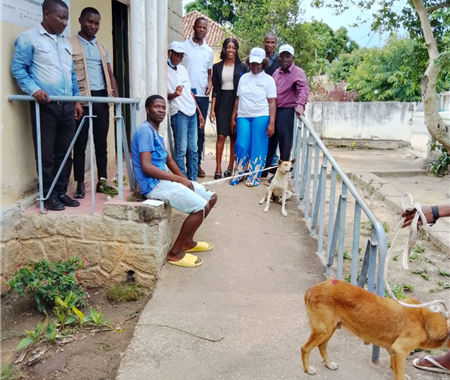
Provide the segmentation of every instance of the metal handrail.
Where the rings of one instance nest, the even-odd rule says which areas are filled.
[[[299,198],[299,209],[304,212],[304,220],[309,223],[311,235],[317,237],[317,253],[325,257],[326,275],[330,275],[335,257],[337,254],[336,277],[341,280],[343,276],[344,245],[346,237],[345,232],[345,226],[348,221],[346,207],[349,194],[354,198],[355,204],[353,219],[352,244],[350,283],[364,287],[367,278],[367,287],[369,291],[384,297],[384,264],[387,252],[387,245],[384,227],[378,220],[357,191],[352,182],[341,168],[305,118],[301,117],[294,122],[294,137],[293,156],[296,160],[293,172],[294,192]],[[361,212],[363,212],[372,224],[371,237],[368,239],[360,272],[358,274]],[[324,240],[326,191],[328,178],[330,187],[327,230],[328,234]],[[341,192],[335,206],[336,186],[338,175],[342,184]],[[379,356],[379,347],[373,346],[372,355],[372,362],[378,362]],[[328,163],[331,167],[328,174]],[[322,163],[318,164],[321,157]]]
[[[44,211],[44,201],[48,199],[71,152],[77,138],[86,120],[89,119],[89,141],[90,163],[91,191],[91,213],[93,214],[95,210],[94,168],[93,124],[93,116],[92,107],[93,103],[115,103],[116,135],[117,162],[118,172],[118,199],[123,200],[123,151],[125,155],[125,160],[130,187],[133,192],[136,188],[136,181],[132,169],[125,129],[125,124],[123,119],[121,105],[124,104],[129,104],[131,108],[131,131],[134,132],[136,125],[136,111],[139,105],[139,99],[104,97],[70,96],[51,96],[51,102],[79,102],[88,103],[89,115],[84,115],[80,124],[77,129],[60,167],[47,194],[44,196],[43,192],[42,173],[42,159],[41,142],[40,119],[40,106],[31,95],[8,95],[8,101],[20,101],[35,102],[36,116],[36,131],[38,166],[39,198],[40,210],[42,214]]]

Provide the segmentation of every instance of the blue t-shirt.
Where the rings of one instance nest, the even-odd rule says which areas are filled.
[[[141,194],[145,195],[151,192],[160,181],[159,179],[153,178],[148,176],[142,172],[140,160],[140,153],[145,152],[151,152],[151,163],[159,169],[166,171],[166,163],[167,153],[163,138],[151,125],[148,121],[144,121],[136,130],[132,138],[131,147],[131,156],[134,174],[138,183]]]

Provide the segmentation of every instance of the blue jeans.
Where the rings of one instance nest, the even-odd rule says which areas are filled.
[[[187,116],[179,111],[171,117],[171,124],[173,132],[175,145],[175,155],[174,160],[181,172],[191,181],[196,181],[198,172],[197,135],[197,115]],[[186,174],[186,167],[187,169],[187,175]]]
[[[202,157],[205,137],[205,129],[207,116],[209,105],[209,97],[202,97],[196,96],[195,98],[202,115],[204,119],[205,123],[204,127],[202,129],[198,128],[198,144],[197,142],[198,150],[198,166],[199,164],[200,166]]]

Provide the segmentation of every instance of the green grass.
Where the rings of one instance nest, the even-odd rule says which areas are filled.
[[[23,378],[23,376],[21,372],[15,367],[13,367],[8,364],[3,364],[1,367],[1,380],[18,380]]]
[[[107,292],[107,296],[109,300],[116,302],[122,302],[137,301],[143,297],[147,295],[147,290],[145,287],[137,285],[134,283],[127,283],[125,284],[120,284],[116,285]]]

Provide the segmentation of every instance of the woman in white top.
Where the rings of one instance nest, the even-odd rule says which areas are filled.
[[[234,149],[235,153],[235,163],[234,176],[239,175],[247,171],[251,173],[247,177],[246,185],[250,187],[259,186],[260,176],[265,165],[269,137],[273,135],[276,110],[276,99],[277,95],[275,83],[272,77],[264,72],[269,63],[264,50],[260,48],[252,48],[248,61],[250,68],[250,72],[243,75],[239,83],[232,116],[231,127],[232,133],[236,127],[237,138]],[[230,180],[230,185],[236,186],[242,179],[242,177]]]
[[[213,65],[212,84],[213,82],[212,101],[210,119],[212,123],[216,122],[217,128],[216,155],[216,167],[214,179],[218,179],[222,178],[222,168],[221,168],[224,145],[227,136],[230,136],[230,157],[227,170],[223,173],[224,177],[230,177],[232,173],[234,160],[234,146],[236,138],[235,133],[231,133],[231,117],[236,96],[239,81],[242,75],[248,72],[248,67],[240,61],[238,54],[239,44],[237,40],[233,38],[226,38],[223,43],[223,47],[220,56],[221,61]]]

